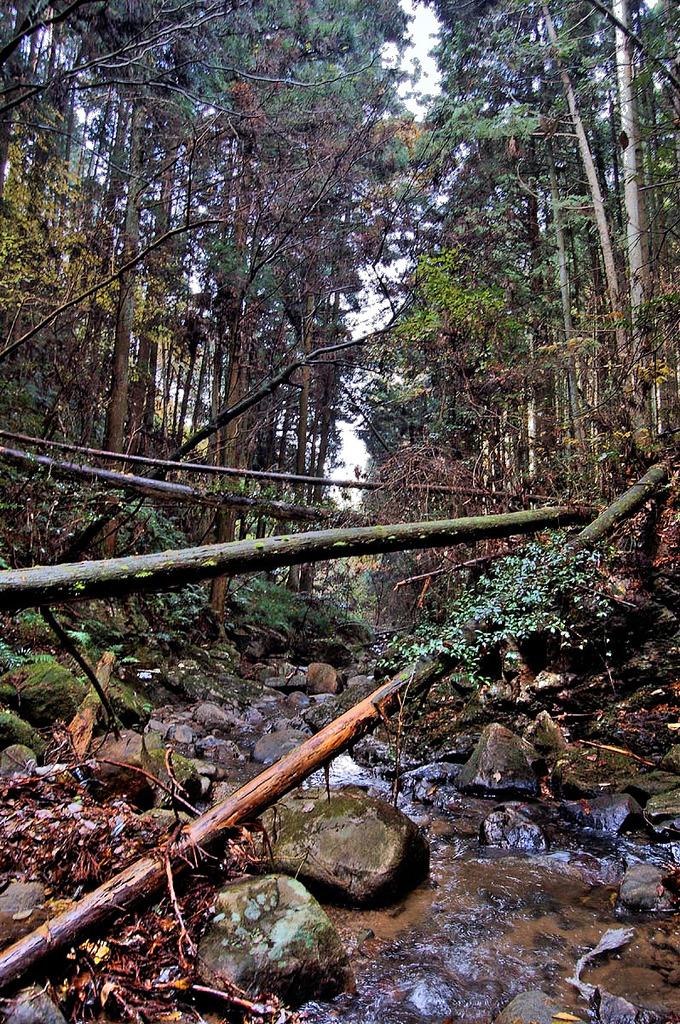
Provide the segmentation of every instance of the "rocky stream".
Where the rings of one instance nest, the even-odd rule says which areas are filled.
[[[548,670],[510,673],[485,687],[467,690],[455,674],[437,685],[422,708],[397,716],[314,776],[264,818],[264,830],[253,832],[250,882],[228,884],[212,904],[198,948],[199,970],[207,984],[221,974],[255,997],[260,987],[278,992],[309,1024],[455,1021],[469,1024],[590,1021],[606,1024],[654,1024],[680,1020],[680,916],[678,912],[680,841],[680,750],[676,729],[680,685],[658,686],[659,659],[672,657],[675,634],[668,630],[665,648],[637,670],[639,686],[630,686],[631,666],[615,680],[603,674],[587,681]],[[220,800],[376,688],[372,648],[331,639],[311,663],[293,662],[267,629],[247,631],[237,642],[185,649],[182,655],[161,659],[157,649],[112,673],[108,690],[125,725],[120,736],[95,739],[77,781],[99,802],[123,803],[156,829],[175,827],[178,812],[153,778],[168,781],[168,764],[198,811]],[[11,844],[17,828],[16,797],[41,761],[43,741],[34,727],[70,718],[89,701],[67,669],[53,664],[22,667],[0,679],[3,702],[0,767],[13,810],[0,819],[0,844]],[[43,922],[51,912],[49,887],[40,884],[40,871],[3,858],[0,927],[4,945]],[[8,1022],[63,1018],[27,1015],[22,998],[1,1003]],[[305,920],[304,957],[283,909],[290,898],[296,925]],[[74,827],[88,828],[88,805],[69,804]],[[64,760],[64,751],[53,747],[46,761]],[[157,981],[169,983],[173,969],[165,967]],[[198,1020],[196,1009],[172,1019]]]

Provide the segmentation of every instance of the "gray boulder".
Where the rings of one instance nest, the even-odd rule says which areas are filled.
[[[326,694],[337,694],[340,689],[340,682],[337,671],[332,665],[322,662],[313,662],[308,666],[307,675],[307,692],[309,695]]]
[[[498,809],[492,812],[485,818],[480,827],[480,842],[485,845],[502,848],[515,849],[531,852],[542,852],[548,849],[547,837],[539,825],[526,819],[516,808],[507,807]]]
[[[564,1005],[539,990],[532,990],[520,994],[512,1000],[495,1020],[492,1024],[555,1024],[555,1017],[560,1014],[571,1013],[570,1020],[576,1022],[586,1019],[578,1017]]]
[[[417,826],[405,815],[386,801],[368,796],[358,789],[348,787],[331,792],[329,800],[325,789],[306,790],[301,797],[287,798],[265,817],[265,825],[273,845],[273,861],[275,869],[299,878],[314,892],[355,905],[371,904],[388,902],[414,887],[427,876],[429,869],[429,845]]]
[[[617,794],[606,794],[592,799],[563,803],[563,810],[567,818],[582,827],[591,828],[597,831],[618,834],[644,824],[642,807],[629,793],[619,793]]]
[[[621,883],[619,894],[619,901],[626,908],[633,911],[648,911],[669,910],[673,909],[673,902],[670,895],[663,886],[664,871],[661,867],[652,864],[636,863],[627,870]]]
[[[307,733],[292,728],[284,729],[263,735],[256,743],[253,752],[253,760],[258,763],[270,766],[309,738]]]
[[[498,723],[492,723],[484,729],[473,754],[457,776],[456,787],[463,792],[487,795],[536,795],[539,789],[538,778],[533,766],[541,760],[534,747]]]
[[[201,972],[208,983],[213,983],[212,972],[216,972],[251,994],[273,992],[289,1003],[298,1004],[316,997],[332,997],[352,986],[352,975],[347,956],[333,925],[320,906],[300,882],[280,875],[269,875],[262,878],[243,880],[220,893],[216,902],[216,913],[199,945]]]
[[[2,1008],[2,1019],[5,1024],[66,1024],[65,1018],[58,1008],[43,989],[36,984],[20,991],[15,997],[6,1001]]]

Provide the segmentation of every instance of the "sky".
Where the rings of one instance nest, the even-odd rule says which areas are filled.
[[[414,62],[418,61],[421,71],[420,79],[415,86],[409,85],[404,88],[402,97],[406,105],[414,114],[416,118],[423,118],[426,106],[418,97],[436,94],[439,89],[439,78],[435,61],[429,56],[429,52],[435,45],[439,28],[439,24],[433,12],[420,4],[416,6],[411,0],[401,0],[402,7],[413,19],[410,26],[411,44],[404,56],[402,67],[410,73],[414,71]],[[342,462],[332,473],[333,478],[338,479],[352,478],[355,474],[355,469],[364,470],[368,460],[368,454],[364,444],[357,436],[353,424],[349,422],[339,421],[338,426],[341,435],[342,451]]]

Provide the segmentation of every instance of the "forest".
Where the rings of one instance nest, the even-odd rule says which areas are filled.
[[[0,0],[0,1018],[12,1024],[117,1021],[363,1022],[668,1024],[679,1019],[680,795],[680,457],[680,9],[669,0],[373,0]],[[430,96],[410,55],[423,9],[440,27],[429,43],[440,77]],[[280,951],[286,901],[311,923]],[[365,840],[395,862],[361,866],[356,821]],[[243,953],[244,933],[266,908],[274,916]],[[327,837],[352,832],[347,851]]]

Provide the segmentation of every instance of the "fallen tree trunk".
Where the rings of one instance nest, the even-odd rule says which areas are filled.
[[[362,737],[395,707],[400,698],[416,696],[429,688],[436,679],[447,671],[447,665],[440,661],[424,661],[403,671],[233,794],[185,827],[169,852],[174,874],[203,863],[203,850],[208,851],[225,830],[254,819],[313,772],[324,766],[349,745]],[[0,953],[0,989],[12,984],[39,966],[47,957],[84,940],[87,934],[109,921],[115,914],[152,895],[165,884],[167,879],[163,851],[158,851],[137,861],[82,899],[72,908],[54,918]]]
[[[83,454],[95,458],[155,467],[166,473],[175,470],[183,472],[276,482],[289,485],[304,484],[327,488],[370,490],[386,490],[390,487],[388,481],[377,479],[338,479],[285,473],[271,470],[256,470],[191,462],[185,462],[128,454],[44,439],[0,429],[0,437],[17,442]],[[547,502],[554,499],[549,495],[532,493],[518,493],[513,491],[438,484],[409,483],[404,480],[400,485],[409,491],[474,496],[490,499],[521,498],[531,502]]]
[[[139,494],[156,499],[160,498],[183,504],[198,505],[240,511],[254,510],[261,515],[281,520],[314,521],[329,517],[329,511],[325,509],[223,492],[210,492],[183,484],[139,476],[68,462],[59,462],[42,455],[33,455],[14,449],[0,447],[0,460],[25,467],[41,467],[58,476],[81,479],[96,482],[113,489]]]
[[[650,468],[646,474],[610,505],[572,541],[573,547],[581,547],[591,545],[596,543],[611,532],[620,521],[631,516],[641,508],[658,487],[668,480],[669,473],[666,465],[659,463]]]
[[[165,590],[225,574],[261,571],[300,563],[360,555],[433,547],[447,547],[481,540],[529,533],[582,521],[588,516],[583,510],[559,507],[472,518],[318,531],[183,549],[152,554],[0,572],[0,611],[66,601],[110,597],[134,592]]]

